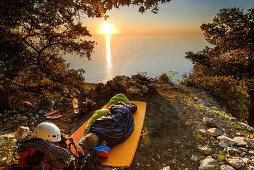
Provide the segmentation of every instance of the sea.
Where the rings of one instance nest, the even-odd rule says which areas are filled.
[[[115,76],[122,75],[130,76],[139,73],[151,78],[156,78],[164,72],[173,71],[177,74],[171,78],[174,81],[181,80],[187,75],[193,71],[193,66],[190,60],[185,58],[186,52],[191,51],[196,52],[201,50],[208,45],[203,35],[195,36],[152,36],[130,35],[94,35],[89,39],[96,42],[95,48],[91,56],[91,60],[87,60],[85,57],[81,58],[77,55],[72,55],[68,54],[63,56],[67,63],[70,63],[70,68],[77,69],[81,68],[85,70],[84,74],[86,82],[91,83],[105,83],[115,77]]]

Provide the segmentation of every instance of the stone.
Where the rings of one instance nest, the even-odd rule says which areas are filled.
[[[199,129],[198,133],[199,131],[199,134],[205,135],[208,135],[208,132],[204,129]]]
[[[208,155],[212,153],[213,151],[213,149],[208,147],[209,146],[199,146],[198,148],[201,153]]]
[[[19,126],[17,129],[15,136],[20,139],[22,139],[26,137],[29,131],[29,128],[24,126]]]
[[[115,80],[113,79],[114,80],[110,80],[106,83],[108,87],[109,85],[112,89],[117,90],[117,85]]]
[[[138,74],[136,75],[132,75],[133,80],[134,79],[137,79],[147,81],[148,80],[144,75]]]
[[[203,120],[203,125],[207,126],[208,127],[216,127],[216,123],[215,125],[216,121],[212,118],[204,117]]]
[[[244,166],[245,165],[243,161],[244,160],[242,160],[239,158],[231,158],[227,160],[228,163],[235,168],[238,169]]]
[[[136,86],[131,86],[125,91],[129,94],[138,94],[142,91]]]
[[[44,99],[38,103],[37,103],[33,105],[32,104],[32,108],[36,110],[42,110],[49,109],[54,107],[55,103],[52,99]]]
[[[238,153],[238,154],[242,152],[241,151],[235,148],[231,147],[227,147],[226,150],[229,154],[233,154]]]
[[[221,170],[235,170],[235,168],[231,167],[233,166],[227,165],[222,165],[221,168]]]
[[[245,164],[248,164],[250,162],[248,158],[244,158],[242,159]]]
[[[148,83],[146,86],[150,89],[155,89],[156,87],[156,85],[155,84],[151,82],[152,83]]]
[[[22,117],[18,117],[17,120],[18,121],[22,122],[27,120],[28,118],[25,116],[20,116]]]
[[[239,123],[240,126],[250,132],[254,132],[254,128],[253,128],[247,124],[245,123]]]
[[[254,170],[254,166],[250,164],[249,163],[246,167],[247,170]]]
[[[123,80],[119,80],[121,81],[117,81],[116,83],[120,89],[124,91],[128,89],[127,82]]]
[[[27,101],[24,101],[18,105],[17,110],[20,112],[25,112],[31,109],[32,108],[32,104],[31,103]]]
[[[250,149],[248,153],[253,156],[254,154],[254,150],[251,149],[251,151]]]
[[[144,85],[138,85],[138,86],[141,90],[143,94],[144,92],[144,94],[148,92],[148,88]]]
[[[192,155],[191,160],[196,163],[199,161],[199,157],[195,155]]]
[[[242,152],[248,152],[248,149],[244,147],[239,147],[238,149]]]
[[[234,117],[228,117],[229,120],[233,122],[237,122],[237,119]]]
[[[199,168],[199,170],[220,170],[220,167],[217,161],[214,159],[210,157],[207,158],[201,161]]]
[[[63,101],[62,101],[65,106],[70,106],[72,103],[72,99],[70,98],[64,98]]]
[[[252,139],[245,139],[246,144],[247,142],[248,147],[253,148],[254,148],[254,140]]]
[[[211,136],[218,137],[216,136],[221,136],[223,133],[224,132],[217,128],[211,128],[207,130]]]
[[[234,141],[230,138],[226,136],[223,136],[223,135],[216,138],[220,140],[220,146],[225,147],[230,146],[235,144],[235,141]]]
[[[233,140],[234,141],[236,145],[241,146],[246,146],[247,144],[247,142],[246,142],[244,137],[234,137]]]
[[[8,133],[10,134],[5,134],[0,137],[7,140],[10,139],[14,139],[15,137],[15,133]]]

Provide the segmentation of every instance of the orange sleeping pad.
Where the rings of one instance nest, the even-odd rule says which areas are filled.
[[[142,129],[145,116],[146,108],[146,104],[145,102],[135,101],[130,101],[133,103],[137,105],[137,111],[133,113],[134,121],[135,124],[134,129],[132,133],[127,140],[122,143],[111,148],[109,155],[110,155],[108,159],[101,160],[101,165],[103,166],[124,167],[129,167],[131,164],[137,148]],[[88,122],[87,120],[79,129],[74,132],[71,136],[74,140],[78,142],[84,135],[84,130]],[[71,152],[75,153],[75,149],[73,147]],[[107,108],[108,104],[103,107],[103,108]],[[77,146],[78,150],[80,149]]]

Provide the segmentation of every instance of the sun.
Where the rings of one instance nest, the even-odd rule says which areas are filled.
[[[115,34],[118,32],[116,30],[112,24],[113,23],[107,22],[109,21],[104,21],[100,29],[99,33],[101,34],[108,35]]]

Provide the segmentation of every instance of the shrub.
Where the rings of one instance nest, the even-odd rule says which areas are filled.
[[[170,70],[166,73],[167,72],[161,72],[163,73],[159,76],[159,80],[160,80],[167,83],[172,81],[172,76],[177,74],[176,73],[176,72]]]
[[[249,95],[248,94],[248,89],[247,82],[244,80],[234,79],[233,76],[196,76],[192,75],[190,76],[182,82],[187,85],[196,87],[201,88],[209,92],[212,96],[216,98],[221,105],[226,107],[229,112],[236,117],[242,119],[246,120],[248,111],[247,107]]]

